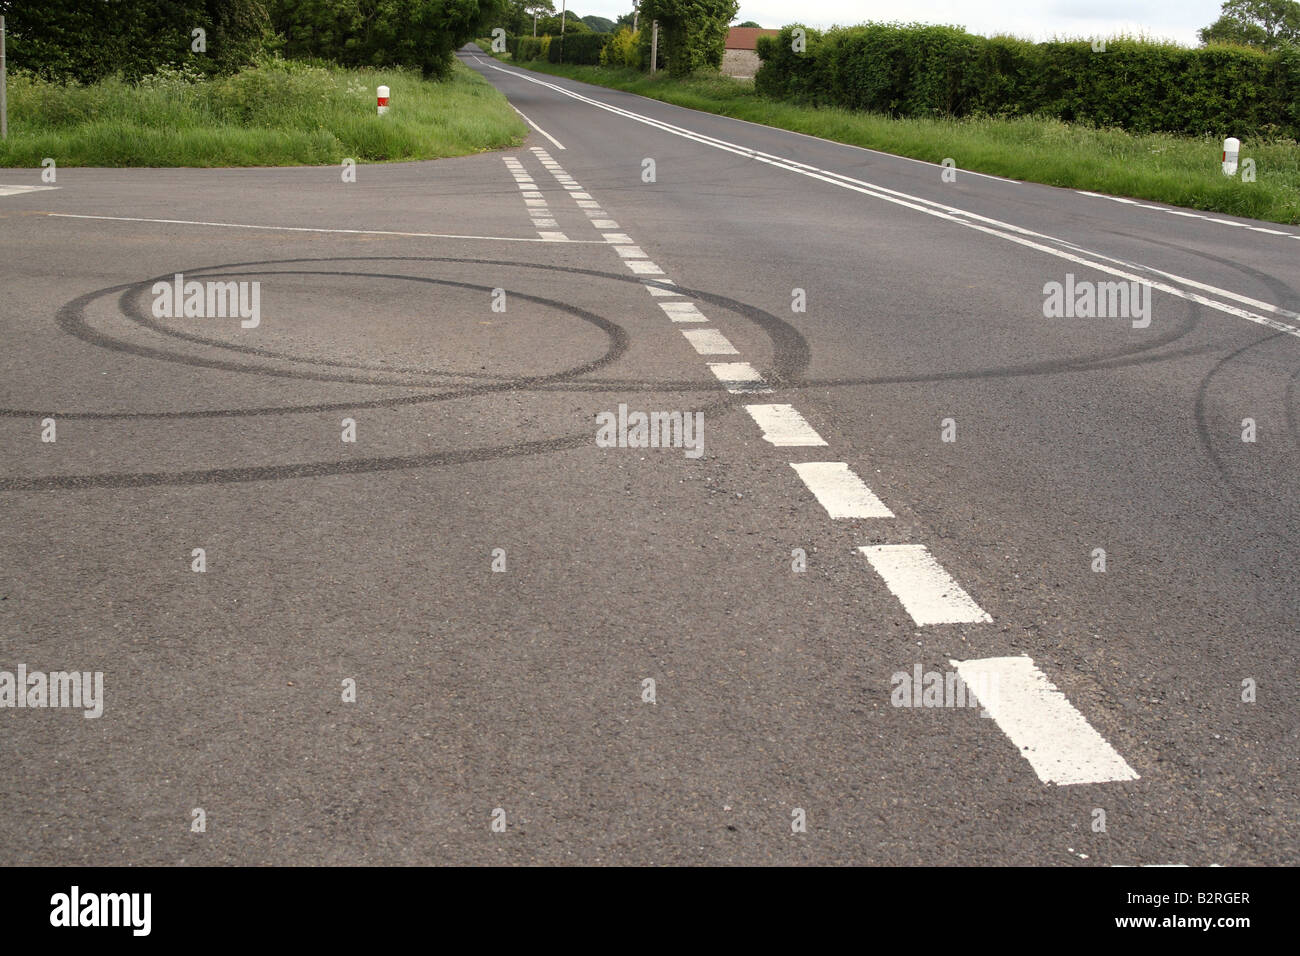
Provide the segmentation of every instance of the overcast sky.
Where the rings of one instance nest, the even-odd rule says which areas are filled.
[[[1009,33],[1034,39],[1047,39],[1056,35],[1076,37],[1113,34],[1118,32],[1143,33],[1193,46],[1198,43],[1196,31],[1218,19],[1222,0],[1006,0],[796,0],[741,0],[739,21],[754,20],[766,27],[777,27],[797,21],[821,28],[837,24],[854,24],[871,20],[956,24],[980,34]],[[581,15],[599,15],[612,19],[632,9],[632,0],[572,0],[569,6]]]

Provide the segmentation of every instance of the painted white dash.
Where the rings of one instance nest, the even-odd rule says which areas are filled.
[[[567,241],[567,237],[564,232],[556,231],[539,231],[539,237],[545,240],[552,241]]]
[[[610,232],[606,232],[602,234],[606,241],[612,244],[628,244],[633,243],[631,239],[626,233]]]
[[[988,622],[992,619],[956,582],[923,545],[883,545],[858,548],[918,625]]]
[[[56,189],[61,188],[56,186],[15,185],[0,185],[0,196],[15,195],[31,192]]]
[[[532,221],[535,226],[541,228],[553,228],[557,227],[557,221],[552,218],[533,218]]]
[[[628,259],[641,259],[648,258],[647,254],[638,246],[634,245],[618,245],[615,250],[621,258]]]
[[[746,410],[763,431],[763,438],[772,445],[784,447],[826,446],[827,443],[790,404],[767,404],[763,405],[745,405]]]
[[[833,519],[848,518],[893,518],[893,514],[858,476],[843,462],[806,462],[790,464],[809,490]]]
[[[665,271],[656,264],[648,260],[625,259],[624,262],[633,273],[644,275],[663,275]]]
[[[606,218],[592,220],[592,225],[599,230],[616,230],[620,227],[617,222]]]
[[[734,394],[765,393],[771,391],[757,371],[748,363],[736,362],[734,363],[708,363],[710,369],[728,391]]]
[[[704,322],[709,321],[693,302],[676,301],[659,303],[661,308],[670,318],[674,322],[684,323],[689,322]],[[652,286],[647,286],[654,295],[673,295],[678,293],[674,291],[659,289]]]
[[[725,337],[722,333],[715,329],[683,329],[682,333],[699,354],[706,355],[736,355],[740,353]]]
[[[1025,757],[1041,781],[1061,785],[1099,783],[1140,779],[1138,775],[1027,656],[950,661],[967,686],[986,689],[978,702]]]

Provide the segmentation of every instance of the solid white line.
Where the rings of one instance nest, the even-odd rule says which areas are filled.
[[[382,235],[399,237],[454,239],[537,243],[561,242],[556,240],[525,237],[508,237],[371,230],[349,229],[333,229],[261,225],[212,222],[70,214],[42,213],[49,217],[115,221],[204,226],[259,230],[358,235]],[[607,244],[602,240],[581,240],[567,239],[562,241],[569,244]]]
[[[554,84],[490,64],[494,68],[601,109],[680,137],[866,195],[965,226],[995,237],[1010,241],[1132,281],[1149,282],[1152,288],[1300,338],[1300,328],[1286,325],[1229,305],[1162,283],[1151,282],[1098,262],[1082,259],[1051,247],[1023,240],[1009,233],[1033,236],[1055,242],[1065,242],[1060,239],[967,211],[834,172],[758,151],[680,127],[600,101]],[[1209,286],[1215,294],[1237,299],[1236,293]],[[1175,281],[1190,285],[1193,281],[1168,274]],[[981,222],[999,227],[994,229],[983,226]]]
[[[564,150],[565,148],[561,143],[535,123],[515,107],[512,104],[512,108],[524,119],[526,123],[553,143],[557,149]]]
[[[762,429],[764,440],[776,446],[789,447],[827,446],[827,443],[790,404],[768,404],[764,405],[746,405],[745,409]]]
[[[749,363],[741,362],[732,363],[708,363],[709,368],[730,393],[737,394],[763,393],[771,391],[757,371]]]
[[[988,622],[992,620],[938,563],[924,545],[884,545],[858,548],[918,625]]]
[[[739,355],[739,351],[728,341],[722,333],[714,329],[682,329],[682,333],[700,355]]]
[[[989,700],[978,701],[1026,759],[1042,782],[1063,785],[1098,783],[1140,779],[1138,775],[1053,684],[1028,656],[950,661],[966,685],[987,688]]]
[[[827,512],[832,519],[851,518],[893,518],[893,513],[844,462],[804,462],[790,463],[805,485]]]

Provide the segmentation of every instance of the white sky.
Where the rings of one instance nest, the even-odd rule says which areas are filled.
[[[955,24],[979,34],[1009,33],[1038,40],[1055,36],[1086,37],[1124,32],[1144,34],[1196,46],[1196,31],[1218,18],[1222,0],[1026,0],[823,0],[742,0],[738,22],[752,20],[773,28],[797,21],[819,28],[874,20]],[[633,0],[572,0],[569,6],[581,15],[599,15],[612,19],[631,10]]]

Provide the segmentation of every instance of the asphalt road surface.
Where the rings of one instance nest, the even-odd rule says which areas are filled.
[[[1297,863],[1297,566],[1300,555],[1300,230],[992,178],[830,143],[535,74],[467,52],[461,57],[506,94],[535,130],[521,150],[434,162],[340,168],[59,170],[52,185],[31,170],[0,173],[0,723],[0,864],[713,863],[1121,865]],[[45,674],[87,673],[79,708],[69,679],[33,697]],[[657,447],[642,447],[639,413],[655,413]],[[247,309],[219,314],[223,294],[239,290]]]

